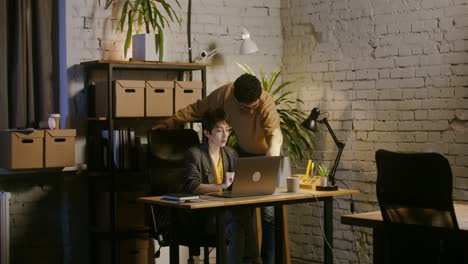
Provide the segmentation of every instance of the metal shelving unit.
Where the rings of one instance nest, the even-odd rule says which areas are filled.
[[[89,163],[93,153],[89,145],[91,142],[95,142],[101,130],[113,131],[118,128],[139,126],[149,128],[162,118],[149,117],[121,118],[113,116],[114,105],[113,104],[114,92],[111,84],[115,80],[116,72],[125,72],[133,74],[139,71],[147,71],[168,72],[177,74],[177,80],[183,80],[184,74],[199,71],[201,72],[201,80],[203,84],[202,93],[203,98],[206,94],[206,70],[207,64],[193,63],[144,62],[140,61],[126,61],[96,60],[81,63],[85,71],[85,91],[87,92],[88,104],[88,117],[87,148],[89,183],[93,185],[90,189],[90,194],[97,188],[109,193],[110,197],[109,202],[109,210],[110,212],[109,223],[110,230],[103,230],[94,226],[90,227],[91,239],[110,240],[110,263],[120,263],[117,254],[117,242],[122,239],[128,239],[134,237],[142,237],[148,230],[143,229],[127,230],[118,230],[116,224],[116,193],[126,188],[131,191],[136,190],[141,190],[140,187],[150,182],[145,180],[145,171],[123,171],[117,168],[113,162],[107,162],[107,169],[94,169]],[[95,100],[93,90],[93,73],[97,71],[105,72],[107,83],[107,112],[108,116],[95,116],[94,107]],[[109,133],[107,147],[107,161],[114,161],[114,137],[113,133]],[[96,258],[91,251],[92,262],[96,262]],[[90,196],[90,208],[93,208],[93,202]],[[90,213],[90,218],[94,216]],[[90,219],[91,224],[93,219]]]

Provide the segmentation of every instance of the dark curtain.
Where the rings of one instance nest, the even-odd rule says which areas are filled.
[[[58,65],[58,25],[57,0],[0,0],[1,21],[0,26],[0,60],[0,128],[23,128],[32,127],[37,128],[39,122],[47,120],[49,114],[59,110]]]

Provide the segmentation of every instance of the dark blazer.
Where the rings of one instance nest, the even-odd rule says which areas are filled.
[[[215,167],[209,154],[207,144],[204,144],[198,147],[192,147],[185,153],[186,171],[184,188],[186,192],[190,193],[201,184],[212,184],[216,183],[215,171]],[[237,152],[233,148],[226,146],[221,149],[223,165],[223,173],[225,176],[226,172],[235,171],[237,160]]]

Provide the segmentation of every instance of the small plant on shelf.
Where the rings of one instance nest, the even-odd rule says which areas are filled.
[[[122,8],[120,18],[118,29],[122,32],[126,29],[126,35],[124,45],[124,55],[127,56],[127,51],[131,44],[134,27],[136,26],[137,34],[144,25],[145,33],[157,32],[158,36],[157,40],[159,47],[159,60],[162,61],[164,36],[163,28],[169,27],[171,22],[176,22],[181,26],[181,21],[170,3],[175,4],[180,8],[179,0],[175,0],[170,2],[166,0],[126,0],[122,1],[106,0],[105,9],[108,9],[114,1]]]
[[[319,176],[324,177],[328,177],[329,173],[328,167],[326,165],[322,164],[321,165],[317,165],[317,166],[316,170]]]
[[[320,177],[320,185],[323,186],[327,186],[328,182],[328,180],[329,170],[327,166],[323,164],[319,165],[318,165],[316,169],[317,172]]]

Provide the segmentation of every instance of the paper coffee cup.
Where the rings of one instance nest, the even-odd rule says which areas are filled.
[[[290,192],[296,193],[299,192],[300,188],[300,178],[296,177],[289,177],[286,179],[287,187],[287,191]]]
[[[59,129],[60,125],[60,114],[56,113],[52,113],[54,114],[50,114],[48,121],[49,128],[52,129]]]

